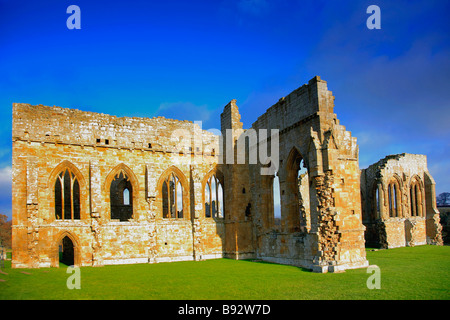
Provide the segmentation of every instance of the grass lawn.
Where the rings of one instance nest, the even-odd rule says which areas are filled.
[[[420,246],[367,252],[367,257],[371,265],[379,266],[381,273],[381,289],[369,290],[366,285],[367,280],[371,275],[364,269],[348,270],[343,273],[318,274],[295,267],[268,263],[222,259],[194,262],[184,262],[93,267],[81,267],[81,289],[68,290],[66,283],[69,276],[64,265],[59,268],[25,269],[10,269],[10,261],[5,262],[4,274],[0,273],[0,292],[0,299],[182,299],[255,299],[260,300],[281,299],[450,299],[450,246]]]

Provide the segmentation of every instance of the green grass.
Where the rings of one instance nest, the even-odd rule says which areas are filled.
[[[369,275],[365,269],[348,270],[343,273],[316,274],[297,267],[257,262],[222,259],[194,262],[184,262],[93,267],[81,267],[81,290],[67,290],[66,283],[69,276],[64,265],[59,268],[25,269],[10,269],[10,262],[6,260],[5,274],[0,274],[0,279],[7,280],[0,283],[0,299],[184,299],[344,299],[450,299],[450,246],[421,246],[410,248],[403,248],[366,252],[370,264],[379,266],[381,271],[381,290],[369,290],[366,285]],[[22,271],[30,273],[25,275]]]

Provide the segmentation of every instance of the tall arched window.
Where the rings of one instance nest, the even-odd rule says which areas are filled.
[[[216,176],[217,175],[212,175],[208,180],[205,186],[204,195],[205,193],[205,217],[222,218],[224,217],[223,196],[223,189],[222,185],[220,181]]]
[[[132,195],[133,189],[129,178],[124,170],[120,170],[114,177],[111,183],[110,188],[110,197],[111,215],[111,219],[118,219],[121,221],[127,221],[132,218],[133,214],[133,210]]]
[[[422,192],[420,183],[417,177],[412,180],[410,187],[410,200],[411,216],[422,216]]]
[[[80,219],[80,186],[77,178],[73,172],[67,168],[57,175],[54,187],[55,203],[55,218],[62,220],[74,220]]]
[[[163,218],[183,218],[183,190],[181,182],[176,174],[172,173],[163,181],[162,189],[163,211]]]
[[[392,178],[389,183],[388,186],[388,190],[389,212],[389,216],[392,217],[400,217],[401,215],[401,197],[399,184],[397,180],[398,179]]]
[[[310,226],[310,210],[309,187],[309,179],[307,166],[305,160],[295,146],[293,147],[288,156],[286,163],[286,179],[281,192],[281,196],[283,203],[283,209],[286,208],[281,224],[283,229],[290,232],[296,232],[309,230]]]
[[[273,224],[275,227],[279,227],[281,223],[281,206],[280,187],[279,178],[276,172],[272,181],[272,189],[273,209]]]

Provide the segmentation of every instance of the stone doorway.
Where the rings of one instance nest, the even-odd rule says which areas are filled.
[[[74,245],[71,239],[67,236],[65,236],[61,241],[59,245],[59,262],[64,264],[68,266],[74,265],[75,264],[74,253]]]

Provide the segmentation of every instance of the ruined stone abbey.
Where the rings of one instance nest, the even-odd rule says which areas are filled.
[[[428,244],[442,244],[440,223],[435,201],[435,182],[428,171],[426,156],[408,154],[392,155],[361,171],[359,167],[357,139],[339,122],[334,111],[334,98],[325,81],[316,77],[276,103],[255,121],[250,129],[244,130],[235,99],[226,105],[221,116],[221,135],[206,131],[195,123],[162,118],[139,118],[121,117],[69,109],[17,103],[13,104],[13,186],[12,190],[13,218],[13,247],[12,266],[18,268],[58,267],[60,262],[82,266],[100,266],[113,264],[150,263],[220,258],[255,259],[299,266],[318,272],[334,272],[369,266],[365,252],[365,244],[387,248]],[[279,161],[272,163],[260,158],[255,162],[248,158],[253,149],[267,149],[270,156],[274,138],[277,142]],[[246,156],[239,162],[238,144],[246,146]],[[281,215],[276,218],[274,200],[280,198]],[[250,145],[251,132],[257,134],[257,144]],[[260,134],[277,128],[277,136]],[[269,174],[261,174],[268,167],[277,169]]]

